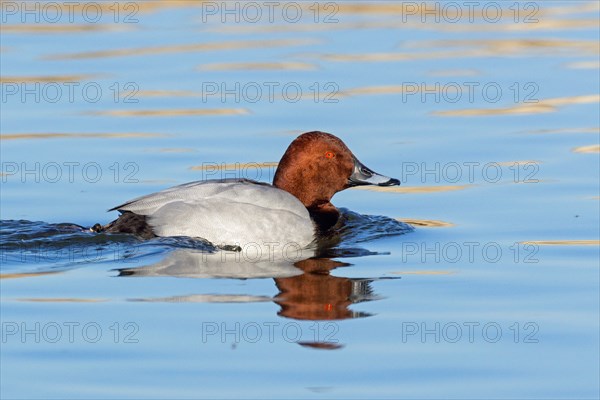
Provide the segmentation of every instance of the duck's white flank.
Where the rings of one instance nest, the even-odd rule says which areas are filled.
[[[157,236],[183,236],[203,238],[218,246],[227,245],[237,245],[243,248],[255,244],[264,249],[270,243],[279,248],[287,244],[303,248],[308,246],[314,239],[315,230],[307,209],[297,198],[285,191],[269,185],[246,180],[216,180],[193,182],[171,188],[135,199],[115,208],[120,211],[129,211],[147,217],[147,221]]]

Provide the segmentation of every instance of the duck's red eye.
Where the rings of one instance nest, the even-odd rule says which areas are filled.
[[[330,159],[335,157],[335,154],[333,152],[329,151],[325,152],[325,157]]]

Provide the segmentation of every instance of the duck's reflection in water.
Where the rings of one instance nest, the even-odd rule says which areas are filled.
[[[376,299],[371,287],[372,279],[355,279],[333,276],[329,272],[336,268],[351,265],[346,263],[324,258],[308,259],[296,262],[295,266],[303,271],[303,274],[290,277],[282,277],[273,279],[280,293],[273,299],[281,308],[278,315],[299,320],[339,320],[369,316],[371,314],[350,310],[349,306],[354,303]]]
[[[310,257],[315,252],[307,252],[291,259],[284,258],[262,257],[257,260],[242,252],[228,251],[207,252],[191,249],[181,248],[170,252],[159,262],[146,266],[134,268],[119,269],[119,276],[153,276],[195,278],[206,278],[251,279],[287,277],[302,274],[302,271],[295,267],[294,263],[299,259]]]
[[[296,260],[264,260],[253,262],[236,259],[232,252],[205,253],[187,249],[178,249],[170,253],[160,262],[143,267],[119,269],[119,276],[136,277],[152,277],[219,278],[242,279],[273,278],[279,292],[276,296],[250,295],[241,293],[219,294],[198,294],[157,298],[132,299],[132,301],[171,302],[259,302],[272,301],[281,307],[277,315],[282,317],[305,321],[331,321],[367,317],[371,314],[350,309],[352,304],[365,301],[375,300],[380,298],[373,293],[371,283],[378,278],[348,278],[331,275],[333,269],[352,265],[321,256],[326,255],[340,257],[362,256],[373,253],[360,249],[346,249],[342,251],[328,252],[317,251],[305,252],[301,258]],[[299,342],[300,345],[321,349],[333,349],[340,348],[341,344],[323,341]]]

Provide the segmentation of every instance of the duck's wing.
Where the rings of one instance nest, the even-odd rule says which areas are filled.
[[[188,183],[135,199],[112,209],[146,216],[147,221],[157,236],[180,236],[201,237],[217,245],[241,245],[255,243],[262,247],[268,242],[274,242],[282,246],[287,243],[304,247],[314,239],[314,229],[307,210],[297,198],[284,191],[269,185],[247,180],[214,180]]]
[[[109,211],[128,211],[143,215],[147,215],[166,204],[172,201],[181,201],[201,199],[215,196],[222,192],[230,190],[234,187],[240,185],[258,185],[271,186],[266,184],[244,179],[226,179],[222,180],[213,180],[195,181],[179,185],[154,193],[135,198],[108,210]]]

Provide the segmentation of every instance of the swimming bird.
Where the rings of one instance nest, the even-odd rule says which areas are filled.
[[[292,244],[299,248],[306,248],[313,244],[317,236],[335,226],[340,218],[340,212],[331,202],[331,198],[338,192],[354,186],[365,185],[390,186],[399,185],[400,181],[374,172],[359,161],[341,139],[329,133],[315,131],[301,134],[290,144],[279,163],[271,185],[246,179],[231,179],[196,181],[184,184],[131,200],[109,210],[122,212],[118,219],[103,227],[97,224],[93,229],[97,231],[131,233],[143,238],[174,236],[184,236],[203,239],[221,248],[256,245],[263,249],[272,245],[284,246]]]

